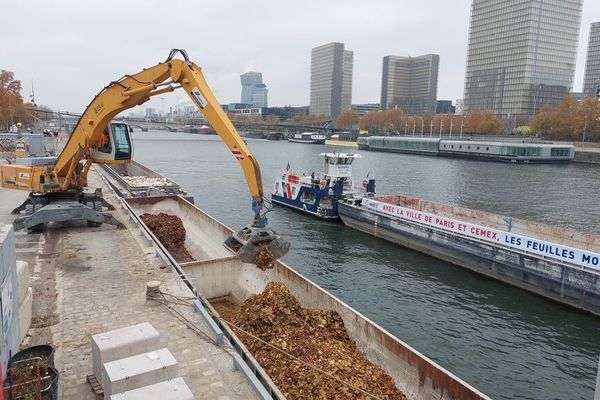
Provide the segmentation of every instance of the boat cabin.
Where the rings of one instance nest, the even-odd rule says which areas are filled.
[[[352,169],[351,165],[355,159],[363,157],[359,154],[351,153],[321,153],[320,155],[324,157],[325,164],[324,171],[324,175],[331,178],[352,178]]]

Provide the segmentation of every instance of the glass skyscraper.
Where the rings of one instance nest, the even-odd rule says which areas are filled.
[[[381,103],[382,109],[386,109],[398,107],[408,114],[413,115],[422,115],[428,112],[434,114],[436,109],[439,59],[439,55],[430,54],[416,57],[384,56],[383,61]]]
[[[311,49],[310,110],[310,114],[324,114],[332,118],[336,118],[341,112],[351,109],[353,64],[353,52],[344,49],[344,43],[330,43]]]
[[[241,75],[240,78],[242,87],[241,98],[241,103],[252,105],[252,107],[260,107],[264,108],[268,107],[267,100],[268,90],[262,79],[262,73],[256,72],[248,72]]]
[[[590,31],[584,80],[583,93],[586,96],[594,96],[598,87],[600,84],[600,22],[591,23]]]
[[[464,99],[464,111],[468,112],[477,109],[489,109],[505,118],[534,115],[544,104],[556,104],[572,90],[583,0],[472,0]]]

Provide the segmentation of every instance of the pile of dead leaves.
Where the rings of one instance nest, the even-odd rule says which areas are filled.
[[[262,270],[270,269],[275,267],[275,260],[273,254],[264,246],[257,254],[255,259],[255,263],[258,268]]]
[[[163,245],[176,261],[181,262],[188,262],[194,260],[185,247],[186,231],[180,218],[176,216],[167,214],[162,212],[158,214],[150,214],[146,213],[141,215],[141,219]]]
[[[270,281],[263,293],[251,297],[243,303],[240,309],[233,317],[233,324],[245,331],[292,355],[302,361],[296,360],[285,354],[270,347],[234,328],[238,336],[288,399],[363,399],[374,398],[403,400],[407,398],[396,388],[393,380],[384,370],[370,362],[349,337],[340,316],[336,312],[303,308],[284,284]],[[321,371],[309,367],[306,363],[318,367]],[[349,384],[349,386],[328,375],[329,374]]]

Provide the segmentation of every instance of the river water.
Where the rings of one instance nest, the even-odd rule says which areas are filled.
[[[269,214],[270,225],[291,242],[292,250],[283,260],[299,272],[329,291],[401,339],[494,399],[568,400],[593,398],[600,346],[600,319],[585,315],[430,257],[405,249],[335,223],[329,223],[280,207]],[[379,194],[402,194],[582,230],[600,232],[600,167],[580,164],[558,165],[517,165],[364,151],[353,167],[355,176],[362,177],[374,170]],[[251,200],[239,165],[218,137],[152,131],[134,133],[135,159],[177,182],[193,196],[198,206],[234,229],[239,229],[252,220]],[[283,171],[288,163],[297,171],[322,171],[321,151],[345,151],[340,147],[247,139],[248,144],[261,166],[266,194],[270,194],[275,177]]]

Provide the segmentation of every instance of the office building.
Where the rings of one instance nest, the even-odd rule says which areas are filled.
[[[584,80],[583,92],[584,96],[596,96],[596,91],[600,86],[600,22],[591,23],[588,46]]]
[[[258,72],[248,72],[241,75],[240,77],[242,88],[240,103],[247,104],[251,104],[251,107],[268,107],[268,90],[262,79],[262,73]]]
[[[436,113],[439,114],[453,114],[456,112],[456,108],[452,105],[452,101],[450,100],[438,100],[436,104]]]
[[[361,117],[365,115],[366,113],[374,111],[380,111],[381,108],[379,103],[368,103],[366,104],[352,104],[351,107],[352,110],[357,112],[357,114]]]
[[[438,75],[439,63],[439,55],[430,54],[416,57],[387,56],[383,58],[383,64],[381,98],[381,109],[400,108],[406,113],[412,115],[422,115],[426,113],[435,113],[436,109]]]
[[[477,109],[489,109],[505,118],[517,118],[521,116],[531,117],[545,104],[556,105],[572,90],[583,0],[540,1],[536,0],[472,0],[463,111],[467,112]]]
[[[324,114],[334,119],[343,111],[351,109],[353,64],[353,52],[345,49],[343,43],[330,43],[311,49],[311,70],[310,93],[310,104],[309,108],[311,114]]]

